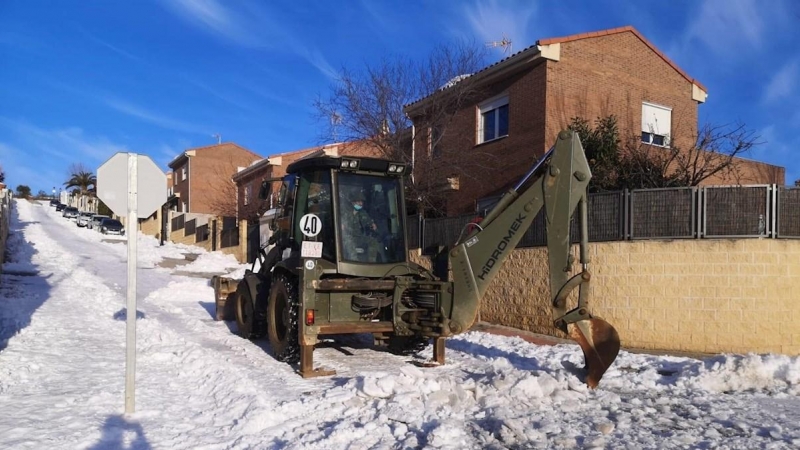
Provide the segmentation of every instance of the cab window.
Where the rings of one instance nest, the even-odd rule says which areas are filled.
[[[321,170],[304,173],[300,179],[297,192],[297,210],[295,214],[295,235],[299,241],[308,240],[323,242],[322,258],[331,261],[336,261],[335,234],[331,194],[331,178],[330,171]]]

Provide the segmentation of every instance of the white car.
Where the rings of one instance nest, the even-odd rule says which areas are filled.
[[[99,226],[103,219],[109,218],[109,216],[101,215],[93,215],[87,226],[90,230],[91,229],[99,230]]]
[[[76,221],[76,225],[79,227],[88,227],[91,220],[94,215],[93,213],[89,212],[81,212],[77,218]]]

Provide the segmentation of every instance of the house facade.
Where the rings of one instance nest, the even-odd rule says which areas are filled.
[[[171,161],[168,165],[172,171],[172,193],[176,199],[170,210],[175,212],[209,214],[224,216],[234,216],[236,212],[236,190],[230,178],[242,167],[246,167],[262,157],[234,143],[222,143],[220,144],[186,150]]]
[[[591,122],[600,117],[616,115],[621,137],[636,136],[643,143],[659,147],[671,144],[679,148],[691,148],[698,132],[698,107],[708,96],[706,87],[678,67],[634,28],[627,27],[557,38],[539,40],[536,44],[470,76],[470,82],[480,87],[476,101],[457,111],[445,130],[425,130],[426,106],[435,101],[435,96],[428,97],[406,106],[405,110],[415,127],[413,148],[416,174],[429,172],[419,164],[437,165],[432,137],[436,134],[436,146],[456,151],[461,161],[474,161],[472,165],[458,164],[446,175],[449,183],[441,183],[456,190],[447,195],[446,211],[448,215],[475,211],[480,199],[496,195],[524,174],[547,150],[555,141],[558,132],[568,126],[573,118],[580,117]],[[711,184],[784,183],[784,168],[753,161],[740,160],[743,176],[737,180],[713,178],[706,181]]]

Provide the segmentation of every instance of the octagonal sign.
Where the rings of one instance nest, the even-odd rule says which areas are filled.
[[[136,164],[136,172],[137,202],[136,209],[138,218],[147,218],[166,202],[167,196],[166,176],[148,156],[132,153],[121,152],[115,154],[97,169],[97,195],[114,213],[120,216],[126,216],[128,212],[128,184],[130,176],[129,168],[132,162]],[[135,159],[129,162],[129,156]]]

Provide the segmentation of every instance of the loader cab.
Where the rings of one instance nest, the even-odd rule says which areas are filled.
[[[296,161],[287,168],[279,197],[281,212],[276,220],[276,233],[283,233],[286,240],[282,247],[291,247],[293,252],[299,252],[303,241],[321,242],[321,263],[333,272],[355,276],[380,277],[407,260],[403,179],[405,167],[401,164],[373,158],[355,158],[322,156]]]

